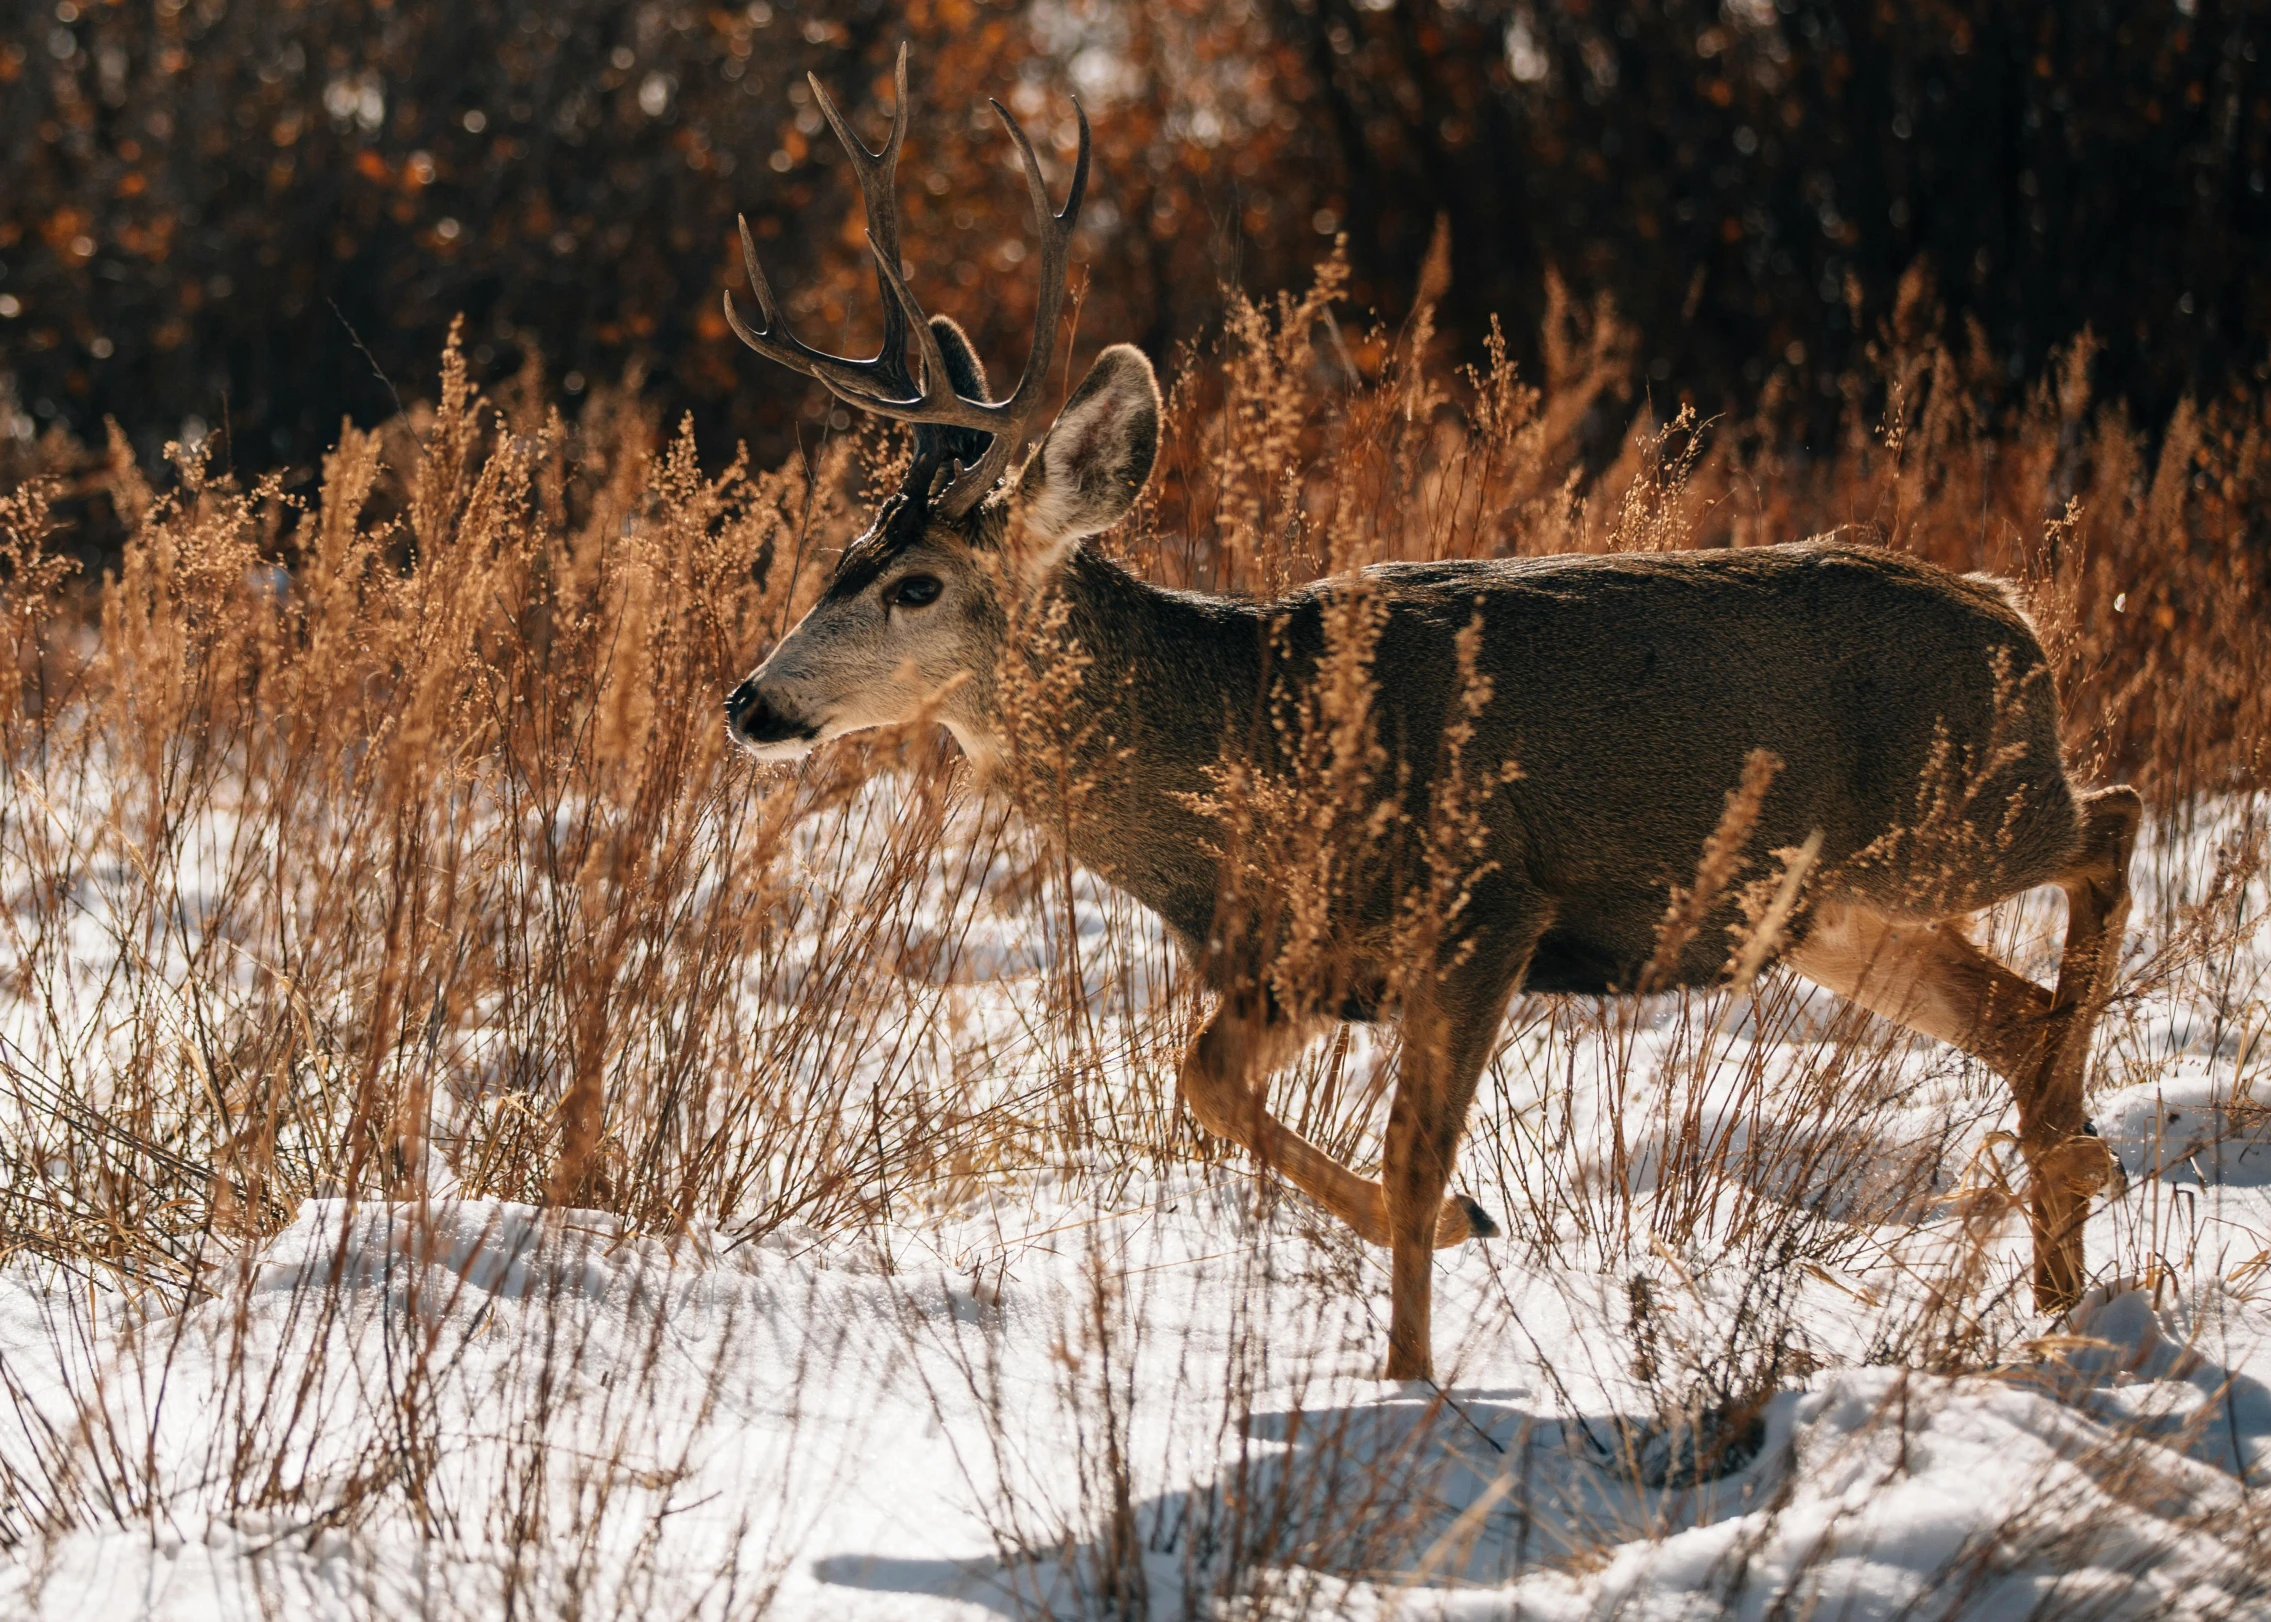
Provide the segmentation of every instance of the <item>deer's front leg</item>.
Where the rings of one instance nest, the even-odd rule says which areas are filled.
[[[1317,1022],[1294,1021],[1261,998],[1227,998],[1190,1045],[1178,1074],[1179,1090],[1203,1129],[1246,1147],[1267,1168],[1280,1173],[1370,1242],[1385,1245],[1391,1240],[1383,1185],[1358,1176],[1269,1114],[1263,1082],[1311,1036]],[[1433,1231],[1432,1243],[1445,1246],[1496,1234],[1496,1228],[1472,1201],[1447,1200]]]
[[[1391,1323],[1387,1379],[1431,1379],[1431,1256],[1444,1215],[1472,1202],[1445,1199],[1460,1133],[1512,991],[1528,958],[1528,946],[1511,968],[1470,965],[1444,975],[1422,995],[1406,998],[1403,1051],[1386,1133],[1384,1182],[1391,1253]]]

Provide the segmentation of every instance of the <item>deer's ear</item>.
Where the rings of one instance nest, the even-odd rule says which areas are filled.
[[[1080,538],[1106,529],[1126,514],[1147,481],[1157,453],[1161,410],[1159,391],[1150,362],[1133,345],[1119,344],[1103,350],[1025,467],[1018,484],[1012,543],[1028,552],[1023,561],[1029,574],[1048,572],[1063,560]]]
[[[949,380],[955,392],[970,400],[987,401],[991,399],[984,367],[963,329],[950,316],[931,316],[929,325],[946,366]]]
[[[967,400],[991,400],[984,366],[962,328],[950,316],[931,316],[929,324],[953,391]],[[943,463],[958,461],[967,466],[977,464],[991,443],[991,435],[971,429],[920,424],[914,430],[916,454],[935,456]]]

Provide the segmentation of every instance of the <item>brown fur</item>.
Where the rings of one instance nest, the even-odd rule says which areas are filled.
[[[1447,1192],[1457,1137],[1504,1009],[1515,991],[1609,994],[1640,989],[1676,886],[1689,885],[1754,751],[1775,762],[1733,875],[1650,985],[1705,985],[1727,973],[1755,880],[1779,872],[1773,853],[1819,840],[1781,955],[1793,969],[1881,1014],[1974,1053],[2012,1082],[2032,1178],[2039,1304],[2061,1310],[2081,1293],[2080,1219],[2108,1161],[2082,1124],[2086,1044],[2116,964],[2138,800],[2127,788],[2077,797],[2059,757],[2055,694],[2036,634],[2002,585],[1864,547],[1818,542],[1746,550],[1380,566],[1267,603],[1162,591],[1082,548],[1033,577],[1005,499],[957,523],[862,548],[812,618],[737,695],[736,725],[753,747],[795,750],[820,730],[813,694],[870,637],[872,669],[889,667],[892,612],[865,606],[916,569],[948,576],[920,675],[934,688],[965,672],[944,712],[975,755],[998,764],[1030,743],[1002,718],[1008,592],[1062,593],[1065,636],[1091,664],[1049,735],[1079,740],[1080,760],[1012,759],[1002,781],[1031,787],[1068,768],[1085,779],[1077,816],[1056,830],[1080,861],[1160,914],[1195,953],[1222,1002],[1184,1061],[1181,1090],[1203,1127],[1240,1143],[1394,1256],[1390,1375],[1429,1371],[1427,1250],[1494,1231],[1474,1202]],[[1325,923],[1329,983],[1291,999],[1273,975],[1287,927],[1269,872],[1245,872],[1217,805],[1225,767],[1281,772],[1296,738],[1279,722],[1322,677],[1330,612],[1355,592],[1377,609],[1370,710],[1380,757],[1361,789],[1392,814],[1352,820],[1379,831]],[[1401,1020],[1405,1040],[1380,1181],[1350,1172],[1267,1114],[1263,1088],[1271,1071],[1333,1017]],[[1398,922],[1427,871],[1420,836],[1443,773],[1445,733],[1484,681],[1462,769],[1488,790],[1470,811],[1474,849],[1453,923],[1418,947]],[[1964,939],[1966,913],[2051,882],[2069,896],[2069,940],[2055,993],[2022,980]],[[1054,816],[1067,797],[1027,792],[1033,815]],[[1464,675],[1456,642],[1470,622],[1479,631]],[[791,743],[755,742],[749,715]]]
[[[2077,799],[2059,757],[2055,698],[2038,640],[2001,585],[1864,547],[1813,543],[1738,551],[1384,566],[1270,604],[1213,599],[1152,589],[1084,551],[1061,574],[1074,639],[1096,662],[1085,690],[1096,782],[1067,838],[1079,859],[1159,912],[1198,953],[1225,1002],[1186,1060],[1183,1088],[1204,1126],[1239,1141],[1397,1257],[1391,1375],[1427,1372],[1425,1248],[1469,1237],[1480,1213],[1445,1192],[1457,1133],[1506,1002],[1515,990],[1605,993],[1633,989],[1655,945],[1671,887],[1689,881],[1749,753],[1763,747],[1783,763],[1759,807],[1745,874],[1820,829],[1821,848],[1784,956],[1793,968],[1876,1011],[1973,1052],[2012,1080],[2037,1188],[2038,1298],[2049,1309],[2079,1297],[2081,1204],[2105,1166],[2081,1119],[2082,1059],[2117,951],[2136,796],[2120,788]],[[1466,758],[1478,770],[1509,760],[1521,770],[1483,810],[1491,861],[1421,1003],[1388,1004],[1388,988],[1415,978],[1365,954],[1385,941],[1408,864],[1382,862],[1380,880],[1337,919],[1349,996],[1341,1009],[1286,1009],[1265,989],[1267,944],[1219,918],[1222,830],[1196,805],[1221,759],[1273,757],[1270,684],[1299,688],[1324,650],[1323,606],[1350,589],[1377,592],[1387,612],[1375,659],[1380,738],[1410,797],[1425,793],[1460,695],[1452,639],[1479,612],[1481,673],[1493,684]],[[1324,1014],[1403,1018],[1407,1056],[1391,1113],[1385,1184],[1355,1177],[1267,1115],[1258,1086]],[[2073,909],[2066,968],[2055,996],[2015,976],[1963,939],[1961,915],[2046,882],[2065,886]],[[1677,958],[1676,984],[1705,984],[1726,969],[1739,898],[1727,895]],[[1244,955],[1211,943],[1257,941]]]

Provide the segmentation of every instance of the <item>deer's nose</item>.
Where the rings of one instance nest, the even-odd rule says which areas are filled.
[[[724,703],[729,729],[737,733],[743,716],[757,703],[757,689],[753,679],[746,679],[727,695]]]
[[[743,681],[727,698],[725,704],[729,733],[743,743],[764,744],[812,738],[818,730],[808,723],[783,711],[768,701],[754,680]]]

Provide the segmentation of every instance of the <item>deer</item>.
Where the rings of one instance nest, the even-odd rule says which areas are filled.
[[[2079,788],[2064,765],[2051,663],[2012,586],[1834,536],[1742,548],[1375,563],[1264,601],[1147,583],[1091,543],[1126,516],[1151,477],[1163,411],[1153,366],[1132,344],[1104,347],[1025,457],[1054,360],[1071,241],[1090,172],[1090,125],[1075,99],[1079,146],[1059,209],[1019,121],[993,102],[1021,163],[1037,225],[1039,290],[1024,371],[1001,398],[961,326],[921,310],[901,260],[894,179],[911,107],[902,46],[889,138],[870,151],[814,76],[810,86],[860,185],[883,317],[882,346],[867,360],[816,351],[791,334],[741,223],[754,322],[725,293],[726,320],[749,349],[819,383],[844,405],[912,429],[906,477],[839,557],[819,597],[724,701],[730,742],[758,762],[794,762],[832,738],[912,721],[941,723],[976,771],[997,784],[1052,782],[1004,711],[1013,629],[1046,600],[1087,665],[1068,704],[1091,748],[1080,815],[1052,828],[1076,861],[1156,914],[1196,964],[1212,1008],[1181,1057],[1177,1089],[1194,1118],[1390,1255],[1389,1380],[1432,1380],[1431,1253],[1498,1233],[1480,1204],[1450,1188],[1457,1148],[1484,1067],[1516,994],[1614,996],[1723,984],[1746,920],[1733,893],[1697,900],[1701,925],[1666,950],[1667,904],[1723,821],[1746,762],[1778,766],[1752,807],[1754,844],[1790,853],[1766,959],[1889,1021],[1967,1053],[2005,1079],[2015,1097],[2038,1311],[2065,1313],[2085,1288],[2082,1220],[2119,1169],[2083,1117],[2086,1058],[2118,965],[2141,797],[2129,786]],[[1456,923],[1417,947],[1392,924],[1424,878],[1410,861],[1372,862],[1323,922],[1338,967],[1325,994],[1290,994],[1272,981],[1269,879],[1237,874],[1214,798],[1226,766],[1283,767],[1273,707],[1324,679],[1336,616],[1360,601],[1370,615],[1376,797],[1422,798],[1439,785],[1447,729],[1462,724],[1466,760],[1508,762],[1469,785],[1478,860],[1462,881]],[[1377,1176],[1346,1167],[1270,1113],[1269,1076],[1339,1021],[1397,1023],[1401,1037]],[[1966,923],[1983,908],[2043,885],[2063,891],[2066,930],[2052,988],[2023,977],[1973,942]]]

